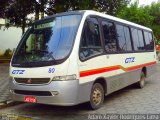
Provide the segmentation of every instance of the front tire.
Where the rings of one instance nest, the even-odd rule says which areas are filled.
[[[100,108],[102,105],[104,101],[104,91],[103,86],[99,83],[95,83],[92,88],[90,96],[90,103],[89,101],[90,108],[94,110]]]

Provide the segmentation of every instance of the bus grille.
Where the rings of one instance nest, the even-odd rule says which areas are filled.
[[[46,84],[50,82],[50,78],[14,78],[17,83],[26,84]]]
[[[14,90],[14,93],[24,95],[28,95],[41,96],[52,96],[51,92],[47,91],[30,91],[18,90]]]

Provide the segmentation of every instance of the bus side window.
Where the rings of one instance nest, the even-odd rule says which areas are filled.
[[[138,30],[138,35],[139,41],[140,47],[139,45],[139,50],[145,50],[145,48],[143,36],[142,30]]]
[[[151,33],[149,32],[144,31],[144,35],[146,46],[146,50],[153,50],[154,48],[154,43],[153,38]]]
[[[117,52],[116,38],[116,34],[114,24],[111,22],[106,21],[102,21],[102,26],[104,37],[105,49],[107,53],[112,53]]]
[[[138,30],[134,28],[131,28],[131,32],[133,41],[134,50],[137,51],[138,51],[139,47],[139,42],[138,38],[139,40],[138,35]]]
[[[132,50],[131,39],[129,29],[130,28],[124,25],[118,24],[116,24],[117,34],[118,46],[119,44],[118,48],[119,52],[131,52]]]
[[[134,50],[137,51],[142,51],[146,50],[144,49],[145,47],[144,46],[144,42],[143,37],[142,30],[134,29],[136,28],[131,28],[132,35],[134,46]]]
[[[99,27],[98,22],[96,18],[88,18],[85,22],[83,30],[82,35],[80,46],[80,58],[81,60],[85,60],[86,59],[97,55],[102,53],[103,51],[101,44],[99,29]]]

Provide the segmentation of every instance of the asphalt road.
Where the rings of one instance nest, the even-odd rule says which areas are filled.
[[[90,118],[90,115],[97,114],[149,114],[159,114],[160,112],[160,65],[157,65],[157,72],[152,76],[148,78],[147,77],[146,85],[143,89],[139,89],[134,87],[135,86],[130,86],[117,92],[105,97],[105,101],[103,107],[97,110],[93,111],[88,109],[85,104],[69,107],[64,107],[48,105],[36,104],[25,103],[5,108],[1,109],[0,112],[0,116],[6,117],[15,117],[19,116],[24,117],[28,117],[28,120],[31,118],[33,119],[48,120],[82,120]]]

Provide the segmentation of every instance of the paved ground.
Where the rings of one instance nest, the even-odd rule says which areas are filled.
[[[9,76],[9,64],[0,64],[0,104],[2,102],[10,99],[9,94],[8,84]]]
[[[89,115],[92,114],[120,114],[125,114],[129,113],[134,114],[138,113],[139,114],[148,114],[146,113],[159,114],[160,112],[160,76],[159,78],[160,72],[160,65],[158,65],[157,68],[158,72],[157,72],[151,77],[147,79],[146,86],[142,89],[138,89],[133,86],[128,87],[112,94],[106,97],[105,100],[103,107],[99,109],[94,111],[88,110],[88,109],[85,104],[69,107],[63,107],[47,105],[37,104],[30,104],[26,103],[2,109],[0,111],[1,115],[3,113],[21,116],[29,116],[33,118],[33,119],[48,120],[55,120],[53,119],[60,120],[83,120],[88,119]]]

